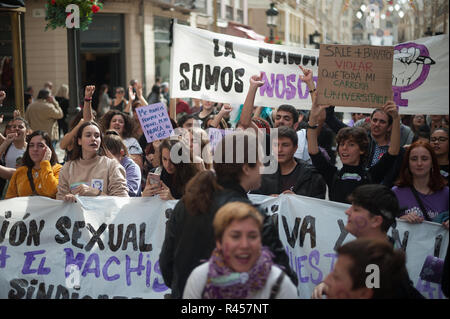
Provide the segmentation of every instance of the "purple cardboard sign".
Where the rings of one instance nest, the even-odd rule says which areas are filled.
[[[162,103],[157,103],[137,108],[136,111],[140,124],[145,136],[148,143],[149,143],[155,140],[159,140],[164,139],[172,135],[173,131],[174,131],[165,105]]]

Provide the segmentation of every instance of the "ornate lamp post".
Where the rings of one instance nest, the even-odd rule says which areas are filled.
[[[316,49],[319,49],[320,47],[320,43],[317,41],[320,41],[319,39],[317,40],[316,39],[321,37],[321,35],[316,29],[314,33],[309,35],[309,41],[310,45],[314,45]]]
[[[270,29],[270,34],[269,41],[272,42],[274,41],[274,34],[273,30],[277,25],[277,20],[279,12],[278,11],[275,7],[275,3],[271,3],[270,6],[270,8],[266,11],[267,21],[267,25]]]

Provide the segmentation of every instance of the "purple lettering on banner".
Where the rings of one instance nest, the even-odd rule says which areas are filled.
[[[127,286],[131,286],[131,276],[130,276],[132,272],[136,272],[138,276],[141,276],[143,270],[145,270],[145,266],[142,263],[143,255],[144,254],[140,253],[139,254],[138,266],[135,268],[131,268],[130,263],[131,265],[131,259],[127,254],[126,257],[126,278]]]
[[[102,271],[103,277],[106,281],[114,281],[119,279],[120,277],[119,273],[112,276],[110,276],[108,274],[108,269],[110,265],[113,261],[118,265],[120,265],[120,260],[117,258],[113,256],[109,258],[108,259],[103,267]]]
[[[147,262],[146,275],[146,286],[149,287],[150,287],[151,279],[150,281],[151,271],[151,263],[150,256],[151,255],[147,254],[147,258],[148,258]]]
[[[276,94],[277,98],[282,99],[283,99],[285,94],[286,88],[285,78],[284,74],[277,74],[276,78],[275,89]],[[282,82],[282,91],[281,93],[279,92],[280,82]]]
[[[38,251],[25,252],[24,255],[26,256],[23,268],[22,269],[22,274],[29,274],[36,273],[40,275],[47,275],[51,270],[50,268],[46,268],[44,267],[46,258],[44,256],[41,260],[39,264],[38,269],[31,269],[30,267],[33,262],[35,259],[34,255],[38,255],[43,254],[47,251],[43,250],[36,250]]]
[[[296,93],[296,89],[292,82],[295,82],[297,77],[296,74],[292,74],[287,77],[287,84],[288,88],[286,88],[286,99],[289,100],[295,98]]]
[[[443,293],[442,290],[442,286],[440,283],[438,286],[438,298],[440,299],[444,299]]]
[[[433,299],[434,297],[434,291],[437,290],[436,288],[432,287],[432,284],[430,282],[423,280],[420,278],[419,278],[417,283],[416,288],[419,292],[423,294],[424,293],[428,294],[427,298],[429,299]],[[439,288],[440,290],[440,287]]]
[[[302,277],[301,274],[301,268],[306,266],[302,265],[302,262],[308,259],[306,255],[302,255],[304,256],[297,257],[297,266],[300,282],[305,283],[309,281],[309,278],[307,277]]]
[[[77,269],[81,269],[85,259],[85,255],[82,253],[77,253],[76,257],[74,258],[73,250],[70,248],[65,248],[64,250],[66,254],[66,258],[65,269],[68,269],[68,266],[71,265],[75,265],[79,268]],[[66,278],[71,274],[67,272],[66,271],[65,276]]]
[[[11,256],[6,254],[7,250],[7,247],[5,246],[0,246],[0,268],[5,268],[6,264],[6,260]]]
[[[312,250],[310,253],[309,258],[309,262],[310,266],[318,272],[318,276],[317,279],[314,279],[312,275],[312,273],[310,277],[311,279],[311,282],[317,285],[321,282],[322,282],[323,275],[321,269],[315,266],[318,266],[319,266],[320,254],[318,250]],[[312,259],[316,260],[315,261],[315,265],[312,263]]]
[[[157,278],[156,276],[153,282],[152,288],[154,292],[162,292],[168,289],[168,287],[163,283],[165,282],[160,283],[158,280],[158,276]],[[154,272],[158,274],[159,275],[161,275],[161,273],[159,265],[159,260],[155,263],[154,268]]]
[[[90,255],[87,260],[83,270],[82,275],[84,278],[89,273],[94,273],[97,278],[100,277],[100,262],[98,254],[94,253]],[[90,268],[90,267],[93,262],[95,262],[94,268]]]
[[[267,94],[268,97],[273,97],[274,85],[274,80],[275,76],[272,72],[271,76],[271,80],[270,83],[272,84],[269,84],[269,81],[265,72],[261,72],[262,78],[262,80],[264,83],[265,84],[260,87],[260,96],[264,96],[264,94]]]
[[[303,96],[302,85],[303,81],[299,80],[297,83],[298,94],[300,99],[307,99],[309,95],[309,91],[306,89],[305,88],[305,93]]]
[[[294,269],[293,257],[292,253],[289,249],[287,245],[285,246],[286,254],[287,254],[289,258],[290,264],[291,269]]]
[[[331,261],[330,272],[332,272],[334,268],[335,259],[337,258],[337,254],[333,253],[327,253],[329,254],[324,254],[325,257],[329,257],[333,259]]]

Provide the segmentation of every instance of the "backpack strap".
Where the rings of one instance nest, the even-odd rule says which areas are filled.
[[[410,186],[410,188],[417,202],[418,203],[424,217],[426,221],[431,221],[431,220],[428,215],[427,211],[424,206],[424,205],[419,196],[417,190],[413,187],[415,186]]]

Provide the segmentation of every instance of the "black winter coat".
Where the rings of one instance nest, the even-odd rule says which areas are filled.
[[[216,213],[220,207],[230,202],[243,202],[252,204],[243,188],[239,185],[221,184],[225,188],[214,195],[212,204],[208,213],[196,215],[189,214],[186,210],[182,199],[178,202],[173,211],[166,226],[166,230],[165,237],[159,258],[160,268],[165,284],[172,289],[172,298],[181,298],[188,278],[193,269],[209,259],[216,245],[214,236],[214,232],[212,224]],[[264,215],[264,222],[262,236],[262,245],[268,247],[275,256],[273,262],[281,266],[287,274],[296,286],[298,282],[296,274],[289,266],[289,259],[283,247],[278,234],[278,228],[275,227],[274,220],[268,215]]]
[[[321,175],[316,169],[315,167],[300,159],[294,158],[296,160],[298,167],[298,172],[295,185],[292,191],[296,194],[299,195],[317,198],[321,199],[325,199],[326,191],[326,185],[325,181]],[[277,194],[281,194],[281,170],[278,164],[278,171],[272,174],[263,174],[262,177],[261,187],[257,190],[251,193],[258,194],[268,195]]]
[[[405,150],[402,146],[394,162],[385,174],[383,180],[378,182],[390,188],[392,188],[399,174],[401,167]],[[334,107],[330,107],[326,109],[326,123],[336,135],[341,128],[347,127],[347,125],[335,117]],[[366,168],[370,170],[373,157],[375,153],[376,143],[371,134],[369,132],[368,136],[369,140],[368,152]]]

